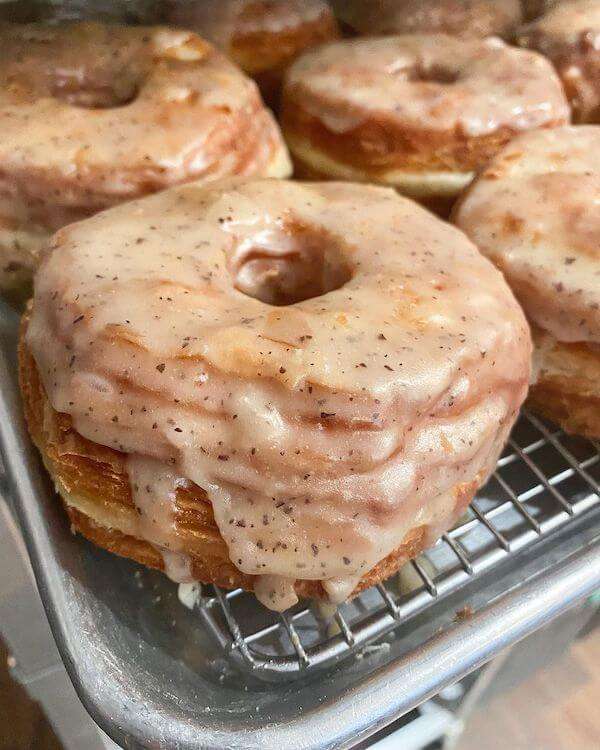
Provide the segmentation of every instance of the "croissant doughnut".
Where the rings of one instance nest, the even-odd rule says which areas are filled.
[[[550,63],[539,55],[510,47],[498,39],[468,40],[442,35],[410,35],[352,40],[329,44],[303,54],[288,71],[282,97],[282,129],[301,176],[384,183],[439,209],[448,208],[456,196],[497,151],[516,134],[524,130],[551,127],[569,122],[569,109],[559,80]]]
[[[160,27],[119,27],[91,23],[59,26],[0,24],[0,290],[20,293],[31,277],[39,249],[55,230],[112,205],[192,179],[213,179],[227,175],[287,176],[290,171],[289,159],[276,124],[262,102],[256,87],[217,51],[192,33]]]
[[[526,320],[501,275],[460,232],[389,189],[342,183],[306,184],[267,180],[209,186],[187,185],[113,209],[57,232],[36,276],[34,299],[21,338],[21,382],[29,427],[76,529],[103,547],[166,571],[178,581],[194,579],[250,589],[270,608],[285,609],[302,596],[326,596],[337,601],[389,575],[453,524],[492,469],[527,391],[531,350]]]
[[[516,139],[497,156],[464,196],[456,210],[455,221],[501,269],[531,321],[534,335],[534,384],[529,400],[537,411],[560,424],[566,431],[600,438],[600,197],[600,170],[598,164],[600,149],[600,126],[578,126],[528,134]]]

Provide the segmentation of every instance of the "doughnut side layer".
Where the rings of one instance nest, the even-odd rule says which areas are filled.
[[[438,171],[396,168],[385,171],[381,169],[375,170],[337,160],[327,153],[316,148],[313,144],[299,136],[292,136],[288,131],[286,135],[293,155],[294,175],[297,179],[318,180],[341,180],[385,185],[393,188],[403,195],[415,199],[431,210],[443,216],[449,215],[456,197],[474,178],[476,172]]]
[[[566,432],[585,436],[592,439],[600,437],[600,393],[598,386],[600,379],[600,349],[584,344],[563,343],[539,329],[533,329],[534,349],[533,359],[535,381],[529,392],[528,402],[535,411],[560,425]]]
[[[472,172],[489,159],[516,134],[508,127],[486,135],[472,136],[460,131],[439,130],[424,123],[420,127],[398,123],[384,114],[373,113],[351,127],[338,131],[331,129],[318,116],[309,114],[307,110],[291,101],[284,101],[282,120],[286,140],[294,156],[316,153],[318,158],[326,158],[347,168],[370,172],[373,177],[397,170],[411,171]],[[550,122],[547,127],[553,127],[555,123]]]
[[[136,535],[137,514],[126,469],[126,455],[85,439],[74,430],[69,416],[54,411],[47,400],[34,360],[23,341],[18,352],[24,409],[31,435],[43,458],[74,529],[91,541],[109,551],[153,568],[165,571],[175,578],[198,580],[228,588],[253,590],[256,577],[243,574],[230,560],[227,546],[216,524],[211,504],[203,490],[196,485],[178,489],[176,497],[176,524],[182,550],[180,554],[166,555],[154,545]],[[436,518],[435,525],[424,523],[409,530],[401,544],[357,582],[353,595],[391,576],[408,560],[417,555],[437,538],[439,524],[449,527],[461,517],[482,480],[473,482],[456,484],[441,517]],[[326,598],[327,594],[320,581],[299,579],[295,584],[295,592],[299,597]]]
[[[333,17],[329,12],[324,12],[321,16],[300,26],[296,29],[284,29],[279,33],[272,34],[267,31],[262,32],[258,31],[238,35],[232,39],[232,53],[236,61],[246,71],[255,76],[268,70],[281,69],[306,49],[339,37],[337,26]]]

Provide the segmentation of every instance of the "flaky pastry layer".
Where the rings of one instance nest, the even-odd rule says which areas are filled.
[[[568,433],[578,434],[591,438],[600,438],[600,390],[598,386],[600,379],[600,350],[584,343],[562,343],[549,334],[534,328],[533,332],[534,352],[534,373],[538,378],[529,392],[528,402],[535,411],[557,423]]]
[[[31,436],[40,452],[71,522],[72,528],[97,545],[111,552],[158,570],[165,570],[165,558],[153,545],[134,535],[136,511],[126,470],[126,454],[86,440],[73,429],[70,417],[52,409],[42,386],[35,362],[22,338],[19,353],[20,378],[25,413]],[[242,573],[230,560],[226,545],[216,525],[211,505],[204,491],[195,484],[185,488],[178,487],[175,506],[176,532],[182,544],[182,551],[189,557],[191,574],[196,580],[229,588],[253,590],[256,577]],[[361,578],[353,593],[357,593],[391,576],[408,560],[416,556],[434,541],[427,525],[418,525],[409,530],[402,542],[396,549]],[[447,509],[455,521],[459,519],[472,499],[480,481],[458,484],[454,489],[454,507]],[[299,597],[327,598],[320,580],[300,580],[295,581],[295,592]]]

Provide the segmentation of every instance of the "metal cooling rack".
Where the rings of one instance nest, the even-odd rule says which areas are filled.
[[[314,607],[301,604],[287,613],[278,615],[258,606],[252,596],[240,590],[226,591],[211,586],[204,589],[196,604],[197,612],[229,656],[241,667],[266,680],[288,679],[330,666],[334,661],[390,645],[373,643],[438,601],[504,563],[515,563],[518,555],[600,504],[600,447],[598,443],[567,435],[549,423],[527,413],[521,416],[489,482],[483,487],[459,523],[431,548],[407,565],[395,576],[338,608],[333,618],[323,618]]]

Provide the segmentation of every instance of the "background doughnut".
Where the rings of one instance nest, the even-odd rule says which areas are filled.
[[[287,176],[291,165],[276,122],[263,104],[255,84],[222,55],[195,34],[161,27],[129,27],[87,23],[61,26],[0,24],[0,290],[21,292],[33,269],[40,246],[57,228],[112,205],[181,182],[200,178],[213,179],[234,174],[244,175]]]
[[[580,123],[600,123],[600,0],[570,0],[551,8],[545,15],[522,29],[517,39],[521,46],[536,50],[547,56],[555,66],[561,78],[572,108],[574,121]]]
[[[501,269],[531,321],[534,335],[534,385],[529,399],[536,409],[559,423],[565,430],[593,437],[600,437],[600,192],[600,170],[598,164],[600,149],[600,126],[577,126],[527,134],[515,139],[496,157],[462,198],[455,211],[454,220]]]
[[[512,48],[498,39],[466,40],[445,35],[406,35],[367,39],[347,40],[322,46],[301,56],[287,72],[282,99],[282,128],[300,176],[353,180],[386,184],[429,205],[446,207],[502,145],[520,131],[568,123],[569,110],[561,85],[550,63],[539,55]]]
[[[104,546],[161,568],[180,580],[191,577],[254,589],[261,600],[274,608],[285,608],[306,593],[340,598],[393,572],[407,557],[428,545],[460,516],[469,500],[493,467],[527,390],[531,349],[526,320],[501,276],[460,231],[388,189],[344,183],[307,184],[268,180],[179,187],[102,213],[59,231],[42,263],[21,345],[21,383],[30,429],[76,528]]]
[[[339,18],[353,31],[361,35],[379,35],[421,33],[444,33],[452,35],[481,38],[492,35],[511,39],[522,17],[520,0],[333,0],[332,4]]]

